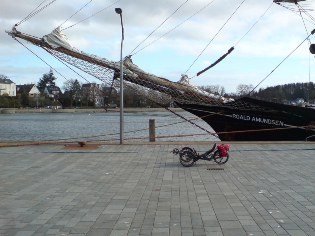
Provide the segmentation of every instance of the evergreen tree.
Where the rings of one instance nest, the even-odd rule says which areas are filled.
[[[24,107],[28,107],[30,102],[29,99],[29,97],[27,93],[22,93],[21,95],[21,99],[20,104]]]
[[[54,82],[57,78],[55,77],[52,69],[49,69],[51,70],[47,73],[43,75],[43,76],[38,83],[37,86],[40,91],[43,92],[45,88],[47,85],[51,85],[55,86],[55,82]]]

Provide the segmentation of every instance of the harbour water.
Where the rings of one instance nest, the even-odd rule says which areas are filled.
[[[0,135],[0,142],[11,141],[60,141],[58,140],[71,141],[81,140],[90,141],[114,141],[119,139],[120,114],[116,112],[108,112],[106,113],[30,113],[0,114],[0,121],[1,126]],[[148,141],[149,131],[149,120],[154,118],[156,129],[156,141],[213,141],[218,139],[190,123],[169,112],[133,112],[124,114],[124,138],[132,142],[143,141]],[[199,125],[209,131],[213,132],[210,126],[201,120],[186,112],[180,112],[181,115]]]

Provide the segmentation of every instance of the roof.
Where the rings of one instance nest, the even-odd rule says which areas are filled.
[[[36,85],[34,84],[29,84],[25,85],[17,85],[16,88],[17,93],[29,93],[31,89]]]
[[[0,84],[10,84],[15,83],[9,79],[6,79],[0,78]]]

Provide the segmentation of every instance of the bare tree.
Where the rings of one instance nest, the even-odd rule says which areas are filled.
[[[67,81],[63,84],[63,90],[64,88],[66,95],[67,93],[70,99],[70,104],[71,108],[72,106],[73,101],[77,101],[81,96],[81,85],[77,79],[71,79]]]

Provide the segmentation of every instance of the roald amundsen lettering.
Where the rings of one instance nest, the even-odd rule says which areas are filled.
[[[259,117],[247,115],[234,114],[233,113],[232,118],[240,120],[256,122],[261,123],[272,125],[280,126],[284,126],[284,122],[283,121],[275,120],[272,119]]]

